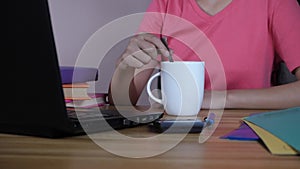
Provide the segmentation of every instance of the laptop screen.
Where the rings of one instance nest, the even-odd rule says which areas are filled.
[[[1,112],[0,125],[0,132],[51,137],[60,137],[60,135],[76,133],[75,129],[83,130],[78,125],[70,120],[67,114],[63,90],[62,87],[60,70],[54,38],[49,9],[48,0],[28,1],[14,1],[13,3],[16,12],[8,19],[13,22],[12,28],[13,32],[10,38],[13,42],[13,46],[15,53],[15,63],[12,70],[7,73],[13,80],[10,90],[13,94],[14,99],[9,104],[4,106],[6,109]],[[130,124],[126,123],[129,121],[122,116],[114,116],[108,120],[110,125],[114,125],[109,129],[116,128],[120,128],[136,126],[135,121],[139,121],[144,118],[146,122],[150,122],[161,117],[162,112],[150,112],[146,114],[134,114],[134,111],[129,117]],[[94,123],[93,127],[88,127],[101,131],[107,130],[103,126],[105,118],[97,118],[100,122]],[[89,123],[85,126],[91,126]],[[143,122],[140,124],[147,124]]]
[[[29,125],[58,126],[62,124],[66,116],[65,110],[65,105],[61,83],[58,60],[55,46],[47,0],[40,0],[38,1],[16,1],[14,5],[16,12],[14,13],[13,24],[14,31],[11,38],[14,40],[15,55],[15,70],[14,74],[10,74],[14,80],[12,91],[14,94],[14,105],[10,105],[8,110],[1,117],[0,124],[5,123],[23,125]]]

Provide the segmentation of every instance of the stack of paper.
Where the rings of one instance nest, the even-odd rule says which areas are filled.
[[[106,103],[106,94],[98,93],[88,93],[88,94],[91,99],[83,100],[68,100],[70,101],[66,102],[66,106],[69,107],[86,108],[92,108],[104,106],[104,105],[108,103]]]
[[[68,100],[90,100],[91,98],[88,94],[88,88],[90,87],[89,83],[85,82],[81,82],[83,83],[78,83],[62,84],[64,95],[65,99]]]
[[[107,103],[105,103],[105,101],[106,95],[101,93],[91,93],[89,92],[90,86],[92,83],[97,81],[98,79],[98,68],[87,67],[69,66],[60,66],[60,71],[64,96],[67,108],[68,107],[91,108],[102,106]]]
[[[249,126],[261,139],[272,154],[281,155],[295,155],[300,154],[300,107],[295,107],[293,108],[285,109],[262,113],[260,113],[247,117],[243,119],[245,123],[249,125]]]

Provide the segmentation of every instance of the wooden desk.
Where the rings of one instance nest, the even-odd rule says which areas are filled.
[[[217,129],[209,140],[202,144],[198,143],[199,134],[189,134],[176,146],[170,150],[160,155],[148,158],[137,159],[120,157],[110,153],[101,148],[96,144],[87,136],[82,136],[59,139],[51,139],[23,136],[0,134],[0,169],[74,169],[92,169],[96,168],[113,169],[136,169],[134,168],[143,169],[172,169],[181,168],[190,169],[195,168],[202,169],[232,169],[236,168],[241,169],[246,168],[263,169],[273,169],[277,168],[284,169],[299,169],[300,163],[300,156],[277,156],[271,155],[263,145],[255,141],[236,141],[219,139],[219,137],[239,127],[241,118],[254,112],[258,112],[261,110],[226,110],[220,123]],[[146,137],[155,134],[148,131],[147,126],[122,130],[122,134],[134,135],[138,135]],[[146,147],[147,151],[151,151],[151,148]]]

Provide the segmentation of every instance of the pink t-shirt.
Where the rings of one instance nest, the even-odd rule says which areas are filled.
[[[174,51],[174,56],[176,60],[200,60],[205,61],[206,69],[206,89],[241,89],[266,88],[271,86],[271,76],[276,59],[275,54],[279,55],[281,59],[285,61],[290,71],[300,66],[300,8],[296,0],[234,0],[220,12],[213,16],[209,15],[200,8],[195,0],[153,0],[149,7],[139,30],[141,32],[149,32],[168,36],[169,47]]]

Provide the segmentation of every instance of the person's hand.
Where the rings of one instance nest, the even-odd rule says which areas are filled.
[[[118,66],[125,69],[125,68],[129,67],[136,68],[140,68],[146,65],[152,61],[157,59],[158,54],[161,54],[163,58],[164,57],[168,57],[169,53],[167,49],[158,37],[154,35],[146,33],[142,34],[137,35],[130,39],[130,41],[125,51],[122,55],[118,62]]]

